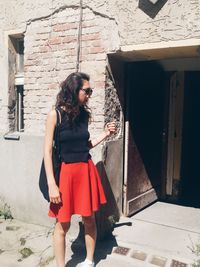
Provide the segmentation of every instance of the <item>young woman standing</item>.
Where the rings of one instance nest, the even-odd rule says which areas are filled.
[[[47,176],[49,190],[50,204],[48,216],[56,218],[56,223],[53,236],[54,251],[57,265],[57,267],[65,267],[65,237],[70,225],[71,215],[76,214],[81,215],[84,223],[86,249],[87,253],[85,261],[81,263],[82,267],[94,267],[94,255],[96,239],[96,228],[94,212],[98,210],[100,205],[106,203],[106,199],[99,175],[89,153],[89,149],[94,147],[117,130],[114,122],[107,123],[104,130],[100,136],[94,140],[90,140],[90,136],[88,130],[88,123],[90,120],[90,112],[87,103],[92,93],[89,81],[89,75],[81,72],[71,73],[62,83],[60,92],[57,94],[56,108],[59,111],[61,122],[59,134],[61,160],[62,161],[60,174],[59,187],[56,184],[53,173],[52,162],[52,148],[55,126],[56,128],[57,117],[56,110],[51,110],[47,115],[45,136],[44,149],[44,156],[45,168]]]

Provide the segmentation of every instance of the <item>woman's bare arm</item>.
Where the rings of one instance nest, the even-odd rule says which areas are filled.
[[[61,202],[61,199],[59,189],[55,181],[53,170],[52,157],[52,149],[54,132],[56,125],[57,119],[57,115],[55,110],[53,110],[48,113],[46,123],[45,137],[44,146],[44,161],[47,179],[47,181],[49,189],[49,194],[50,202],[56,203],[57,204]]]
[[[53,137],[56,124],[57,117],[56,112],[55,110],[51,110],[48,114],[47,116],[46,123],[45,135],[44,146],[44,161],[47,178],[48,185],[53,184],[55,184],[55,180],[53,172],[52,159],[52,153]]]
[[[115,122],[109,122],[111,123],[107,123],[104,130],[102,134],[95,139],[93,140],[89,140],[89,147],[90,149],[94,147],[100,143],[107,137],[114,133],[115,133],[116,129],[116,127]]]

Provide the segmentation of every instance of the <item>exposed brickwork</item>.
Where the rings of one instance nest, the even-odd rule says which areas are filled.
[[[39,133],[44,131],[45,119],[47,113],[55,103],[55,99],[59,89],[59,83],[70,73],[75,70],[76,63],[77,47],[78,20],[79,10],[74,10],[72,16],[69,16],[73,11],[69,9],[58,14],[44,20],[32,22],[28,27],[25,36],[25,88],[24,107],[25,131],[30,132]],[[104,124],[104,97],[106,56],[101,35],[101,31],[91,11],[87,11],[84,15],[82,35],[81,64],[81,71],[88,72],[91,76],[91,82],[95,89],[93,96],[90,102],[93,116],[93,123],[90,127],[93,134],[101,131]]]

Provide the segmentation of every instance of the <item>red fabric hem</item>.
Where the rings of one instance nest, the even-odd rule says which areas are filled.
[[[95,212],[99,211],[100,208],[99,208],[95,210],[93,210],[90,214],[86,213],[88,214],[74,213],[70,215],[72,216],[69,218],[62,218],[64,217],[58,218],[60,217],[52,213],[51,214],[49,210],[48,214],[48,217],[57,219],[59,223],[60,222],[70,222],[71,220],[71,218],[73,215],[79,215],[83,217],[87,217],[92,216],[93,212]],[[106,201],[105,203],[101,203],[101,205],[104,205],[108,202]]]
[[[60,179],[59,189],[61,196],[62,202],[58,204],[50,203],[48,215],[50,217],[56,218],[60,221],[70,221],[72,215],[77,214],[83,216],[91,216],[93,212],[98,211],[101,204],[106,204],[106,199],[100,177],[97,169],[92,160],[91,159],[87,162],[69,163],[63,162],[61,166]]]

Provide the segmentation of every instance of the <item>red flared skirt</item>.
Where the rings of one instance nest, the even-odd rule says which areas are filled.
[[[99,174],[96,167],[91,159],[89,159],[88,162],[66,163],[62,162],[61,167],[59,187],[62,203],[56,204],[51,202],[49,207],[48,216],[56,218],[60,222],[66,222],[70,221],[72,214],[78,214],[84,216],[91,216],[93,212],[97,211],[100,205],[106,203],[106,198],[104,192]]]

